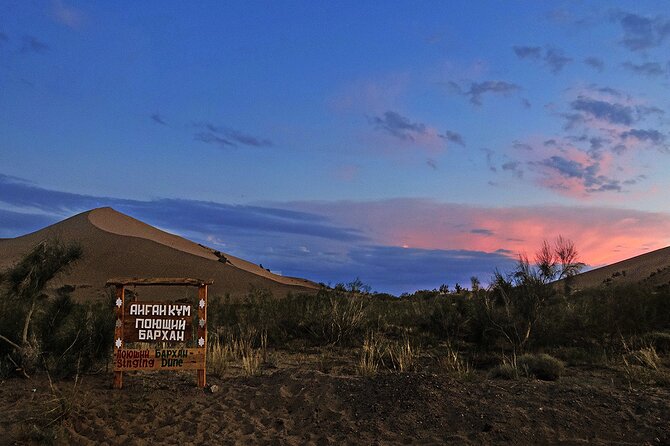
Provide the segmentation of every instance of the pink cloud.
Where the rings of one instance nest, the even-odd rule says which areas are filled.
[[[593,266],[610,263],[670,245],[670,214],[601,207],[575,207],[553,206],[494,208],[439,202],[420,199],[392,199],[383,201],[322,203],[314,202],[290,203],[289,207],[325,215],[335,222],[362,230],[377,244],[424,249],[473,250],[488,252],[503,250],[515,253],[525,252],[532,257],[544,239],[551,240],[560,234],[574,241],[584,262]]]

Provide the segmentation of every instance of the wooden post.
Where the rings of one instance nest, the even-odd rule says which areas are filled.
[[[116,299],[115,303],[116,309],[115,335],[114,338],[114,353],[117,354],[119,349],[123,347],[123,338],[124,340],[123,332],[125,309],[125,290],[123,285],[116,285]],[[121,389],[123,384],[123,371],[114,371],[114,377],[113,388],[117,389]]]
[[[207,343],[207,285],[202,283],[199,287],[198,298],[198,314],[197,347],[203,349],[202,358],[203,356],[202,368],[198,369],[197,372],[198,387],[204,388],[206,384],[206,365]]]

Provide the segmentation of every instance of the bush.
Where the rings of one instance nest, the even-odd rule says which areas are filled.
[[[111,302],[106,305],[82,304],[73,302],[67,290],[62,292],[46,307],[45,311],[36,321],[36,332],[42,341],[41,346],[43,363],[52,374],[57,377],[64,377],[91,370],[97,365],[109,360],[111,354],[115,321]]]
[[[648,333],[645,337],[645,339],[649,344],[655,348],[656,352],[663,354],[666,353],[670,353],[670,333],[664,332],[654,332]]]
[[[517,368],[529,377],[534,377],[541,380],[552,381],[556,380],[563,374],[564,368],[563,362],[556,358],[547,354],[525,354],[517,358]]]
[[[490,378],[497,378],[509,380],[518,379],[519,377],[519,372],[517,368],[513,364],[509,363],[504,363],[494,367],[489,373]]]

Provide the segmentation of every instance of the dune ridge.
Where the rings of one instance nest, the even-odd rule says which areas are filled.
[[[17,238],[0,240],[0,268],[6,268],[18,260],[36,244],[49,237],[57,237],[64,241],[77,241],[83,247],[83,255],[69,273],[54,281],[52,288],[67,284],[75,287],[74,298],[101,297],[106,295],[105,284],[108,279],[114,277],[192,277],[215,281],[210,288],[210,295],[228,295],[236,299],[245,295],[251,290],[256,289],[271,291],[275,296],[282,296],[290,292],[316,292],[318,285],[306,279],[298,279],[276,275],[252,263],[198,244],[179,236],[161,230],[110,208],[95,209],[81,213],[43,229]]]

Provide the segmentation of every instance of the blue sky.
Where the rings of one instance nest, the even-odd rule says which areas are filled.
[[[333,284],[359,277],[378,291],[400,292],[468,281],[475,274],[485,282],[495,268],[508,269],[519,251],[532,254],[543,240],[562,235],[575,241],[585,263],[597,266],[669,245],[670,209],[665,193],[668,188],[668,94],[670,19],[663,2],[213,2],[82,2],[64,1],[0,1],[0,237],[16,236],[92,207],[109,205],[147,222],[281,272]]]

